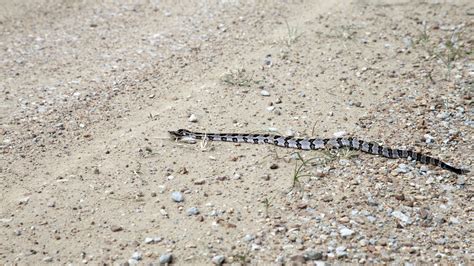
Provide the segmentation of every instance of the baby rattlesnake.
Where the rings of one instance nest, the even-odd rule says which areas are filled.
[[[387,158],[411,158],[421,163],[434,165],[458,174],[467,174],[469,170],[454,167],[438,159],[413,151],[409,150],[393,149],[381,146],[376,143],[368,142],[351,137],[345,138],[311,139],[287,137],[277,135],[263,134],[215,133],[203,133],[193,132],[183,129],[168,132],[177,140],[181,140],[193,141],[198,140],[221,141],[258,144],[271,144],[282,147],[299,149],[304,150],[333,149],[346,147],[352,149],[357,150],[376,155],[380,155]]]

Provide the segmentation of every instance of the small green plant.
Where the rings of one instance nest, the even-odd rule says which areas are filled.
[[[442,43],[442,45],[443,49],[435,53],[436,58],[438,58],[446,67],[448,71],[447,78],[451,77],[450,76],[453,65],[453,63],[464,55],[464,51],[461,49],[457,43],[459,36],[457,32],[455,31],[450,38]]]
[[[356,156],[357,156],[358,152],[356,150],[352,150],[348,148],[343,148],[339,149],[327,149],[323,151],[323,155],[322,164],[326,165],[338,159],[350,159]]]
[[[440,61],[446,67],[447,71],[446,79],[450,79],[451,73],[453,66],[454,62],[464,56],[470,54],[470,52],[465,50],[459,45],[459,41],[461,37],[461,32],[455,30],[449,38],[445,38],[445,40],[440,43],[436,43],[430,36],[427,29],[427,25],[425,23],[423,26],[423,30],[421,30],[416,40],[416,44],[419,45],[428,53],[429,57],[434,58]],[[430,71],[428,76],[432,82],[433,80]]]
[[[427,25],[425,24],[427,23],[423,24],[423,28],[420,32],[416,41],[416,43],[421,45],[431,56],[432,52],[429,45],[430,37],[427,30]]]
[[[250,73],[249,73],[243,68],[242,68],[235,70],[231,70],[227,73],[222,76],[221,79],[222,82],[229,85],[243,87],[249,87],[253,84],[258,84],[259,82],[254,80],[254,72]]]
[[[357,156],[358,154],[359,153],[355,150],[353,150],[348,148],[344,148],[339,150],[340,156],[341,158],[346,159],[350,159]]]
[[[248,264],[250,261],[249,257],[248,256],[248,252],[244,254],[239,254],[235,255],[236,259],[237,257],[240,262],[240,265],[244,266]]]
[[[301,156],[299,152],[296,152],[293,154],[297,156],[295,163],[295,167],[292,178],[293,183],[292,184],[292,189],[293,189],[300,186],[300,179],[301,177],[312,176],[309,174],[303,174],[304,169],[306,165],[312,161],[318,159],[317,157],[313,157],[306,160]],[[301,164],[298,163],[298,161],[301,161]]]
[[[264,204],[265,212],[265,217],[269,217],[269,209],[272,205],[269,198],[265,198],[262,202]]]
[[[315,165],[311,163],[314,162],[317,164],[326,165],[334,161],[339,158],[348,159],[357,156],[358,152],[353,150],[347,149],[330,149],[322,151],[323,156],[316,157],[312,157],[306,160],[301,156],[299,152],[293,153],[296,157],[295,168],[293,172],[293,177],[292,175],[293,182],[292,189],[300,185],[300,177],[313,176],[310,174],[304,174],[305,167],[309,165]],[[300,161],[301,163],[297,162]]]
[[[288,22],[286,21],[285,21],[287,28],[287,37],[285,41],[286,46],[290,46],[298,41],[298,40],[302,35],[303,34],[298,32],[298,28],[290,26]]]
[[[322,151],[323,156],[322,159],[322,165],[326,165],[336,160],[338,157],[337,151],[330,149],[326,149]]]

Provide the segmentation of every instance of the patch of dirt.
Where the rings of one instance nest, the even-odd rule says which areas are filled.
[[[295,180],[295,169],[300,163],[292,150],[269,146],[211,142],[192,145],[171,140],[167,131],[182,128],[196,131],[249,133],[270,131],[285,135],[329,137],[338,132],[395,147],[413,148],[460,167],[472,170],[473,130],[473,4],[469,1],[317,1],[313,2],[241,1],[141,1],[137,3],[110,1],[37,1],[12,2],[0,9],[0,195],[0,261],[7,264],[64,263],[120,264],[157,263],[169,260],[182,264],[208,263],[299,263],[317,261],[328,263],[465,263],[472,261],[472,172],[462,177],[435,167],[348,151],[299,151],[304,160],[315,158],[314,162],[302,168],[302,177]],[[172,201],[172,193],[182,194],[184,201]]]

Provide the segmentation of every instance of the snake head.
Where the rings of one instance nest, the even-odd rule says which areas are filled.
[[[191,137],[194,135],[191,132],[185,129],[179,129],[176,131],[169,131],[170,135],[176,139],[178,140],[183,138],[186,137]]]

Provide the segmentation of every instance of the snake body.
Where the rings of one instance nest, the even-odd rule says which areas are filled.
[[[184,129],[180,129],[176,131],[168,131],[176,140],[199,140],[220,141],[240,143],[265,144],[272,144],[281,147],[308,150],[348,148],[368,153],[394,159],[399,158],[410,158],[424,164],[429,164],[434,165],[458,174],[465,174],[470,171],[454,167],[436,158],[431,157],[415,151],[399,149],[394,149],[381,146],[373,142],[369,142],[355,138],[350,137],[346,138],[328,138],[324,139],[314,138],[297,138],[266,134],[250,134],[228,133],[204,133],[194,132]]]

